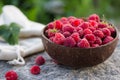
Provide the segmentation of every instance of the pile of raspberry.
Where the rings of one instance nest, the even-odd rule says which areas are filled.
[[[62,17],[61,19],[57,20],[56,20],[52,22],[47,25],[47,30],[46,28],[45,33],[50,40],[55,43],[59,45],[63,45],[67,47],[76,47],[85,48],[96,47],[106,44],[110,42],[114,39],[114,35],[116,31],[115,30],[113,26],[106,21],[105,20],[101,20],[99,16],[97,14],[93,14],[91,15],[85,19],[81,18],[78,18],[71,16],[67,18],[68,17]]]

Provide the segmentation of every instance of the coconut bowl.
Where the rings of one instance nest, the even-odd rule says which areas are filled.
[[[72,47],[66,47],[62,45],[59,45],[54,43],[46,37],[45,31],[47,27],[46,26],[43,30],[42,35],[42,39],[44,46],[45,50],[51,58],[53,58],[58,63],[69,67],[76,68],[91,67],[99,64],[103,62],[109,58],[111,56],[115,49],[118,42],[118,31],[116,27],[115,26],[116,31],[114,35],[112,36],[114,36],[114,40],[106,44],[102,45],[98,47],[92,48],[93,47],[89,48],[80,48],[76,47],[70,48]]]

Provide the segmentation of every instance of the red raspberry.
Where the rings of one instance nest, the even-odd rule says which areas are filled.
[[[58,29],[62,29],[62,25],[61,21],[57,20],[53,23],[55,24],[55,28]]]
[[[80,25],[83,21],[82,19],[76,19],[72,22],[72,26],[76,27]]]
[[[76,32],[71,35],[71,36],[76,42],[80,41],[79,33]]]
[[[6,72],[5,76],[6,80],[18,80],[18,76],[16,72],[12,70],[9,70],[11,71]]]
[[[74,47],[76,45],[76,41],[71,37],[67,37],[64,42],[64,46],[70,47]]]
[[[52,42],[54,38],[54,37],[55,36],[49,38]]]
[[[84,38],[82,39],[81,40],[77,45],[78,47],[83,48],[89,48],[90,46],[90,45],[87,39]]]
[[[93,14],[89,16],[88,19],[89,20],[93,20],[97,22],[101,21],[100,20],[99,16],[97,14]]]
[[[65,39],[64,35],[60,33],[56,33],[54,38],[53,41],[54,42],[57,44],[61,44],[59,45],[63,44],[63,43]]]
[[[99,30],[96,30],[93,32],[95,36],[99,36],[97,37],[103,38],[104,36],[103,32]]]
[[[69,24],[69,22],[67,18],[65,17],[63,17],[59,20],[64,24]]]
[[[110,29],[111,34],[114,34],[115,33],[115,29],[112,27],[108,27],[109,31]]]
[[[83,35],[83,30],[82,29],[78,31],[80,37],[84,36]]]
[[[78,26],[84,29],[87,29],[89,26],[90,25],[89,22],[84,22],[80,24],[82,25]]]
[[[85,29],[83,32],[84,35],[88,34],[92,34],[92,31],[89,29]]]
[[[98,44],[92,44],[92,47],[98,47],[100,45]]]
[[[50,37],[54,36],[57,31],[58,33],[58,30],[54,28],[55,29],[50,29],[46,30],[46,32],[48,35],[48,37]]]
[[[69,16],[71,17],[68,17],[68,21],[76,19],[77,18],[73,16]]]
[[[60,20],[62,22],[67,21],[69,20],[65,17],[62,17]]]
[[[110,30],[107,28],[103,28],[102,31],[103,32],[105,36],[110,36],[111,34]]]
[[[86,34],[85,37],[89,42],[89,43],[93,44],[95,42],[96,38],[94,34]]]
[[[41,56],[37,56],[35,59],[35,63],[38,65],[43,65],[45,63],[45,59]]]
[[[102,43],[102,42],[101,38],[97,37],[96,38],[96,39],[94,43],[97,44],[101,45]]]
[[[114,38],[110,36],[106,36],[108,37],[105,37],[104,41],[103,39],[103,44],[105,44],[111,42]]]
[[[54,26],[53,22],[52,22],[48,24],[47,27],[49,29],[53,29],[54,27]]]
[[[90,25],[94,27],[97,27],[98,25],[98,23],[97,22],[93,20],[89,20]]]
[[[107,26],[107,25],[103,23],[99,23],[98,26],[98,28],[106,28]]]
[[[76,31],[83,30],[81,27],[76,27],[75,29]]]
[[[97,29],[94,27],[90,27],[87,29],[89,29],[93,32]]]
[[[67,32],[63,32],[63,35],[66,37],[68,37],[72,34],[70,32],[66,31]]]
[[[74,29],[74,27],[73,26],[69,24],[65,24],[62,28],[63,33],[64,32],[69,31],[67,32],[73,33]]]
[[[35,65],[30,68],[30,72],[35,75],[40,74],[40,70],[41,70],[39,66]]]

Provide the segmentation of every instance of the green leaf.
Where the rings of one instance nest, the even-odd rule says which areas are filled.
[[[7,42],[11,45],[13,45],[18,44],[19,36],[20,29],[20,25],[19,25],[15,23],[11,23],[9,26],[5,25],[1,25],[0,28],[0,36]]]

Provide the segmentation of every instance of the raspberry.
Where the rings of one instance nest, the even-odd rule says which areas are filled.
[[[59,20],[64,24],[68,24],[69,22],[67,18],[65,17],[63,17]]]
[[[75,29],[76,31],[83,30],[81,27],[76,27]]]
[[[103,32],[99,30],[96,30],[93,32],[95,36],[99,36],[97,37],[103,38],[104,36]]]
[[[69,20],[65,17],[62,17],[60,20],[62,22],[67,21]]]
[[[37,56],[35,59],[35,63],[38,65],[43,65],[45,63],[45,59],[41,56]]]
[[[114,34],[115,33],[115,29],[112,27],[108,27],[109,31],[110,29],[111,34]]]
[[[72,34],[71,33],[67,31],[62,34],[66,37],[68,37]]]
[[[90,43],[94,43],[96,39],[95,35],[93,34],[86,34],[85,37],[89,42]]]
[[[64,42],[64,46],[69,47],[74,47],[76,44],[75,40],[71,37],[67,37]]]
[[[53,42],[57,43],[55,44],[61,44],[59,45],[63,44],[65,38],[63,34],[59,33],[56,33],[54,39],[53,37]]]
[[[36,65],[35,65],[30,68],[30,72],[35,75],[40,74],[40,67]]]
[[[98,47],[100,45],[98,44],[92,44],[92,47]]]
[[[53,29],[54,27],[54,26],[53,22],[52,22],[48,24],[47,27],[49,29]]]
[[[97,14],[93,14],[89,16],[88,19],[89,20],[93,20],[97,22],[101,21],[100,20],[99,16]]]
[[[80,24],[82,25],[78,26],[84,29],[87,29],[89,26],[90,25],[89,22],[84,22]]]
[[[74,29],[74,27],[73,26],[69,24],[65,24],[62,28],[63,33],[64,32],[69,31],[67,32],[73,33]]]
[[[54,38],[54,37],[55,36],[49,38],[52,42]]]
[[[89,48],[90,46],[90,45],[87,39],[84,38],[82,39],[81,40],[77,45],[78,47],[83,48]]]
[[[55,24],[55,28],[58,29],[62,29],[62,25],[61,21],[57,20],[53,23]]]
[[[84,35],[88,34],[92,34],[92,31],[89,29],[85,29],[83,32]]]
[[[80,41],[79,33],[76,32],[71,35],[71,36],[76,42]]]
[[[76,19],[77,18],[73,16],[69,16],[71,17],[68,17],[68,21]]]
[[[110,36],[106,36],[108,37],[105,37],[104,41],[103,39],[103,44],[105,44],[111,42],[114,38]]]
[[[98,23],[97,22],[93,20],[89,20],[90,25],[94,26],[92,27],[97,27],[98,25]]]
[[[76,19],[72,22],[72,26],[76,27],[80,25],[83,21],[82,19]]]
[[[6,80],[18,80],[18,76],[16,72],[12,70],[9,70],[11,71],[6,72],[5,76]]]
[[[106,28],[107,26],[107,25],[103,23],[99,23],[98,26],[98,28]]]
[[[89,29],[93,32],[97,29],[94,27],[90,27],[87,29]]]
[[[103,32],[105,36],[110,36],[111,34],[110,30],[107,28],[103,28],[102,31]]]
[[[102,43],[102,42],[101,38],[97,37],[96,38],[96,39],[94,43],[97,44],[101,45]]]
[[[80,37],[84,36],[83,35],[83,30],[82,29],[78,31]]]
[[[58,30],[54,28],[55,29],[49,29],[45,32],[49,35],[47,36],[50,37],[54,36],[57,31],[58,33]]]

